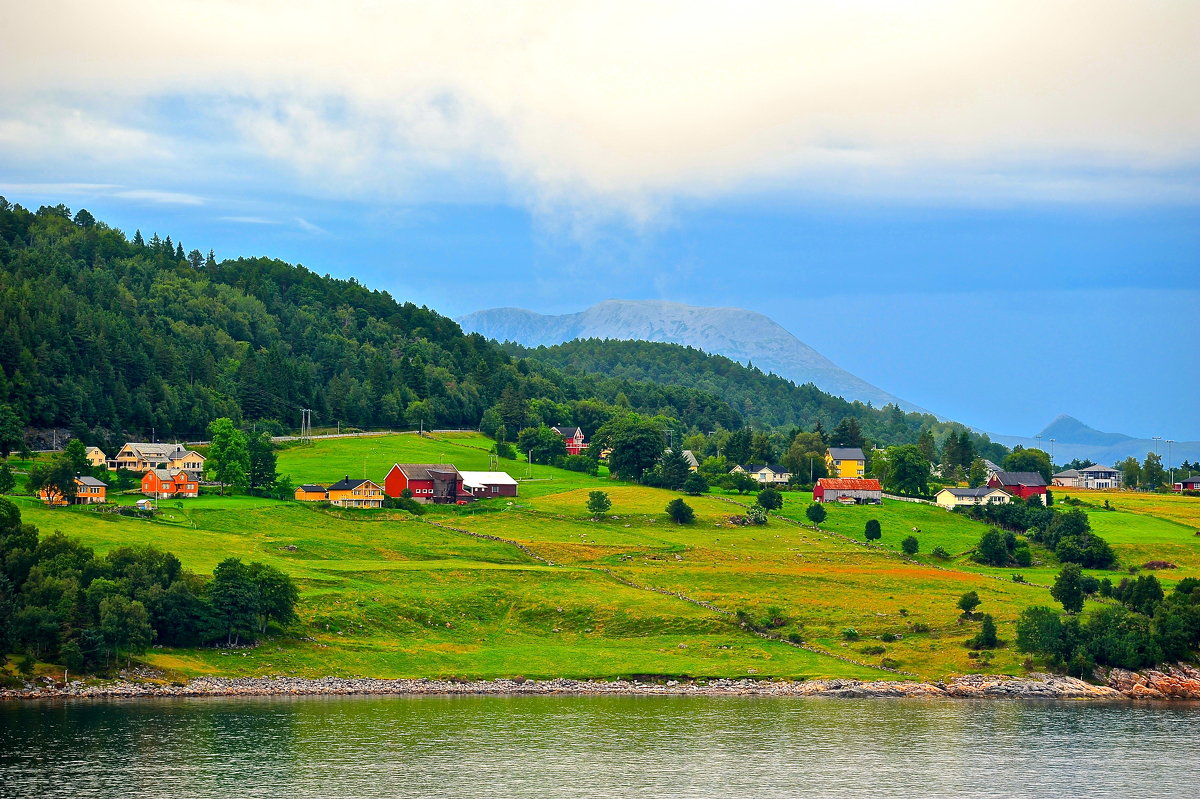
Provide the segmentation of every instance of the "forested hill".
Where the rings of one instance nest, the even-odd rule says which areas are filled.
[[[515,360],[481,335],[465,335],[451,319],[349,280],[322,277],[301,266],[264,258],[223,261],[156,234],[145,241],[139,231],[131,238],[82,210],[74,214],[62,205],[33,212],[0,198],[0,400],[31,428],[68,427],[90,443],[156,437],[160,440],[199,437],[214,417],[265,422],[260,427],[296,428],[300,408],[312,408],[315,425],[475,427],[486,409],[496,407],[513,434],[525,424],[577,424],[626,409],[676,418],[683,428],[740,427],[740,416],[720,399],[688,387],[582,375],[564,376],[551,366]]]
[[[845,417],[857,418],[864,435],[874,443],[898,444],[915,443],[923,429],[932,430],[939,441],[952,431],[959,432],[968,429],[959,423],[943,422],[931,414],[905,412],[893,404],[879,409],[857,401],[851,402],[822,391],[810,383],[801,385],[719,355],[676,344],[589,338],[571,341],[560,345],[525,348],[507,341],[504,346],[514,356],[529,358],[573,374],[596,372],[634,381],[650,381],[664,385],[687,386],[724,398],[751,424],[782,429],[799,427],[809,431],[818,423],[830,431]],[[976,452],[985,457],[1001,460],[1007,449],[991,442],[986,435],[970,434]]]

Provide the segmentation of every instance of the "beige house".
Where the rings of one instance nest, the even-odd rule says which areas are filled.
[[[962,506],[993,504],[1005,504],[1011,501],[1011,495],[1001,489],[985,486],[975,488],[943,488],[935,494],[935,501],[937,505],[949,509]]]
[[[185,449],[178,444],[160,443],[129,442],[124,445],[114,458],[108,460],[109,469],[124,469],[143,472],[153,469],[181,470],[192,480],[199,480],[203,472],[205,457],[194,451]]]
[[[97,447],[93,446],[86,447],[86,459],[89,465],[93,467],[105,466],[107,459],[105,453]]]
[[[787,484],[790,480],[792,475],[786,467],[775,464],[756,464],[742,465],[736,465],[730,470],[730,474],[743,473],[748,474],[762,484],[769,485]]]

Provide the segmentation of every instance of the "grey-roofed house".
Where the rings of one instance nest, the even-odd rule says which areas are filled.
[[[779,464],[751,464],[743,465],[739,464],[734,466],[730,471],[731,474],[738,473],[744,473],[748,474],[760,483],[767,485],[774,485],[787,484],[792,476],[787,467]]]

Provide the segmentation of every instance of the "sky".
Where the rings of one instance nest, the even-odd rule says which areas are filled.
[[[221,258],[266,254],[373,286],[452,316],[501,305],[562,314],[614,297],[742,307],[767,314],[841,366],[897,396],[984,430],[1030,436],[1064,412],[1102,430],[1200,441],[1200,47],[1200,4],[1193,0],[967,1],[485,3],[49,2],[7,8],[0,38],[0,195],[29,207],[65,202],[125,230],[166,235]]]

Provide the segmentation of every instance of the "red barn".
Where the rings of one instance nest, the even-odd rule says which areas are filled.
[[[390,497],[399,498],[405,489],[411,491],[413,499],[425,503],[448,504],[469,502],[474,499],[472,493],[464,488],[462,475],[455,466],[448,464],[402,464],[396,463],[384,479],[384,492]]]
[[[1048,485],[1042,474],[1035,472],[1007,472],[1001,471],[994,474],[988,482],[989,487],[1002,489],[1012,495],[1021,499],[1027,499],[1032,496],[1039,495],[1043,497],[1042,502],[1046,503],[1044,497],[1047,492]]]
[[[813,498],[815,502],[834,502],[843,497],[853,500],[856,504],[881,504],[882,496],[882,489],[879,480],[866,478],[819,478],[813,490]]]
[[[198,496],[198,482],[181,469],[151,469],[146,472],[142,479],[141,486],[141,491],[144,495],[159,499],[174,497],[189,497],[193,498]]]
[[[1175,492],[1190,491],[1200,491],[1200,476],[1191,476],[1173,484],[1173,489]]]
[[[554,426],[550,428],[563,437],[565,446],[569,455],[580,455],[587,446],[582,430],[578,427],[568,426]]]

